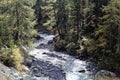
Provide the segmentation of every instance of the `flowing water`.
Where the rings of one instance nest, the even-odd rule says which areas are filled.
[[[39,35],[44,38],[38,41],[40,42],[34,44],[35,47],[39,47],[29,52],[31,53],[28,53],[32,56],[33,56],[39,60],[42,61],[45,63],[46,62],[47,64],[42,67],[46,67],[47,65],[48,64],[52,66],[51,69],[54,71],[58,71],[56,72],[57,73],[53,72],[48,71],[50,72],[46,74],[48,74],[47,76],[51,75],[49,76],[52,77],[56,77],[58,78],[53,78],[53,80],[93,80],[92,77],[93,72],[94,68],[91,64],[90,66],[90,62],[84,61],[77,59],[74,57],[66,54],[62,52],[51,51],[50,48],[46,47],[40,47],[38,46],[48,45],[48,42],[52,40],[54,40],[52,39],[56,36],[55,35],[41,34],[43,33],[39,34]],[[42,63],[38,64],[37,62],[38,66],[39,66],[44,63],[40,62]],[[61,74],[65,75],[66,76],[61,76]],[[46,71],[45,69],[42,71]],[[65,77],[64,79],[62,78]],[[47,67],[46,69],[48,69]],[[40,80],[39,78],[38,80]],[[61,70],[58,70],[59,69]]]

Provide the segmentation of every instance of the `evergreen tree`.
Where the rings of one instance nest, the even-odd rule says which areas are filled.
[[[57,11],[56,2],[58,0],[46,0],[48,1],[44,0],[43,1],[43,6],[42,4],[43,14],[43,18],[44,16],[43,22],[43,26],[47,28],[49,30],[53,30],[55,28],[56,24],[56,15]]]
[[[15,43],[19,44],[23,44],[24,42],[24,44],[28,42],[29,42],[29,40],[31,37],[32,36],[36,33],[33,27],[35,24],[34,20],[32,19],[34,19],[34,15],[33,14],[34,10],[32,8],[33,5],[31,1],[31,3],[26,1],[24,1],[20,0],[22,1],[16,0],[12,2],[11,5],[11,6],[8,12],[9,16],[9,20],[13,22],[10,23],[10,25],[14,33],[12,34],[13,36],[13,40],[14,38]]]
[[[36,0],[36,3],[33,8],[34,8],[35,12],[34,12],[36,16],[37,22],[39,24],[43,24],[41,22],[43,18],[42,15],[42,7],[41,9],[42,4],[42,0]]]
[[[79,37],[82,37],[80,36],[82,32],[82,28],[83,24],[82,25],[83,21],[83,11],[82,4],[82,0],[72,0],[72,5],[71,16],[72,18],[70,19],[74,19],[72,21],[74,22],[72,22],[75,27],[76,27],[77,34],[78,35],[76,36],[78,41]]]
[[[119,61],[120,61],[119,56],[120,58],[119,46],[120,42],[119,44],[119,35],[120,31],[119,30],[120,18],[119,14],[120,16],[120,10],[119,12],[120,6],[119,4],[120,2],[119,0],[111,0],[109,4],[109,5],[103,7],[102,11],[106,14],[102,16],[104,17],[101,17],[101,18],[103,22],[101,22],[101,24],[96,32],[97,34],[98,36],[99,34],[99,47],[103,48],[102,49],[101,52],[102,50],[102,54],[98,56],[102,56],[100,58],[103,60],[101,61],[105,64],[102,66],[107,66],[107,68],[109,67],[110,69],[114,69],[117,64],[117,67],[115,68],[119,68],[118,65],[120,66]],[[114,65],[115,66],[110,66],[110,65]],[[108,62],[111,61],[111,63]]]
[[[65,34],[67,33],[66,27],[67,21],[67,15],[65,5],[65,1],[63,0],[57,0],[57,9],[58,7],[57,13],[56,24],[59,35],[61,39],[63,39]]]
[[[34,29],[33,27],[35,24],[34,17],[33,12],[34,14],[34,10],[32,8],[34,1],[35,0],[28,1],[30,0],[1,0],[0,3],[0,33],[0,61],[4,61],[2,62],[4,63],[8,66],[13,66],[17,68],[17,69],[21,69],[22,66],[23,56],[21,56],[25,54],[23,54],[24,50],[20,47],[22,47],[22,45],[30,45],[31,41],[32,41],[32,37],[37,33]]]

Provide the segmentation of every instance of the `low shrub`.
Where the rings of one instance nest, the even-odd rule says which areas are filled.
[[[70,42],[66,47],[68,52],[76,53],[76,44],[74,42]]]
[[[65,47],[67,43],[65,40],[61,39],[60,40],[58,36],[55,41],[55,50],[60,51],[66,51]]]
[[[15,45],[11,48],[5,48],[1,50],[0,51],[0,59],[5,65],[10,67],[14,67],[19,70],[23,70],[22,69],[21,65],[22,67],[23,57],[21,53],[22,53],[20,49],[20,48]]]

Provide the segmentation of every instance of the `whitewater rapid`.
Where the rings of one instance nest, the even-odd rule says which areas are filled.
[[[44,62],[47,61],[51,64],[56,66],[62,69],[63,71],[64,74],[65,72],[65,79],[68,80],[93,80],[92,77],[92,73],[93,75],[92,70],[95,68],[91,68],[91,70],[89,70],[86,68],[90,65],[88,63],[90,62],[80,60],[75,58],[75,57],[68,55],[62,52],[51,51],[49,48],[38,48],[31,50],[29,53],[29,55],[33,56],[38,59],[44,61]],[[37,47],[42,44],[43,45],[48,45],[48,42],[52,40],[54,40],[52,39],[56,36],[54,35],[42,34],[42,33],[38,35],[44,39],[39,40],[38,42],[33,45],[36,47]]]

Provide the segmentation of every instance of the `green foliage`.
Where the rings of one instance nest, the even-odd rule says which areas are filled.
[[[22,54],[23,50],[21,49],[22,45],[27,45],[29,46],[33,39],[31,38],[37,34],[36,30],[34,30],[34,26],[36,22],[34,19],[35,19],[34,14],[34,10],[32,8],[34,4],[34,0],[28,1],[30,0],[0,0],[0,60],[4,63],[9,66],[13,66],[17,68],[18,69],[22,68],[21,67],[21,64],[23,60],[23,56],[26,54]]]
[[[36,0],[36,3],[33,8],[34,8],[35,12],[34,12],[36,16],[37,22],[39,24],[41,24],[41,21],[43,17],[42,16],[42,10],[41,6],[42,4],[42,0]]]
[[[16,69],[21,64],[17,64],[16,60],[19,63],[23,62],[22,61],[20,49],[21,45],[30,45],[32,42],[32,37],[36,35],[37,33],[34,29],[33,25],[34,26],[36,21],[34,20],[37,20],[38,26],[42,26],[45,27],[50,30],[54,28],[56,31],[58,35],[55,39],[55,48],[62,50],[65,50],[71,53],[81,55],[81,54],[85,49],[85,53],[97,60],[98,66],[99,64],[101,68],[106,69],[120,71],[120,18],[120,1],[118,0],[35,0],[37,1],[31,0],[8,0],[1,0],[0,3],[0,50],[1,55],[0,59],[6,63],[8,62],[12,62],[13,60],[13,65],[15,65]],[[7,55],[11,56],[12,54],[12,58]],[[16,59],[18,58],[19,60]]]
[[[77,31],[74,29],[70,29],[67,34],[67,36],[65,40],[71,42],[75,42],[76,44],[77,40]]]
[[[46,0],[48,1],[44,0],[42,1],[43,3],[42,7],[43,11],[42,9],[44,19],[43,20],[43,26],[47,28],[49,30],[51,30],[55,27],[56,23],[56,10],[57,12],[56,7],[56,1],[58,0]]]
[[[21,68],[23,60],[22,51],[21,53],[20,48],[15,45],[11,48],[7,48],[0,50],[0,59],[5,65],[13,67],[13,65],[16,69],[21,70]]]
[[[66,0],[68,1],[59,0],[58,3],[58,9],[56,21],[58,22],[56,27],[57,27],[58,32],[60,39],[58,39],[56,44],[58,44],[63,47],[69,52],[75,53],[79,53],[83,52],[85,51],[81,51],[85,49],[87,51],[88,55],[92,57],[96,60],[98,64],[101,68],[111,70],[120,71],[119,67],[120,67],[120,44],[120,4],[119,6],[120,2],[119,0]],[[85,37],[88,40],[84,40]],[[59,3],[61,2],[62,4]],[[66,17],[66,22],[65,20]],[[64,45],[63,43],[64,40]],[[80,53],[79,55],[81,55]],[[65,4],[67,5],[64,5]]]
[[[16,46],[14,46],[11,51],[10,60],[12,60],[12,64],[14,65],[16,69],[21,70],[23,70],[21,68],[23,60],[23,57],[21,53],[20,48],[19,48]]]
[[[32,36],[36,35],[36,32],[33,27],[35,24],[34,20],[33,22],[34,16],[33,14],[34,10],[32,8],[32,4],[31,4],[29,0],[29,2],[21,0],[20,1],[18,0],[11,1],[7,2],[6,0],[2,0],[1,2],[2,6],[1,5],[2,10],[0,14],[2,16],[0,20],[1,20],[1,24],[0,29],[1,27],[0,31],[1,29],[1,40],[3,41],[3,45],[5,45],[10,46],[10,45],[12,42],[16,44],[20,45],[22,44],[26,44],[28,40],[29,42],[31,37]],[[3,10],[6,8],[6,11]],[[3,17],[6,16],[8,17]],[[9,42],[10,40],[11,42]],[[26,40],[27,38],[27,41]]]
[[[65,47],[67,42],[66,41],[61,39],[58,37],[57,37],[55,41],[55,48],[56,50],[60,50],[64,49],[65,51]]]
[[[119,51],[119,47],[118,45],[120,44],[119,41],[119,36],[120,16],[119,17],[120,12],[120,10],[119,12],[120,7],[119,5],[120,1],[116,0],[111,0],[109,4],[106,6],[104,6],[102,10],[102,11],[106,14],[102,16],[101,19],[104,22],[101,22],[99,27],[96,31],[96,35],[100,37],[98,37],[99,45],[98,43],[98,48],[102,48],[101,49],[100,51],[102,52],[100,56],[99,54],[99,57],[101,60],[99,64],[103,67],[107,69],[111,69],[110,70],[114,69],[119,70],[119,66],[120,66],[119,62],[120,52],[117,52],[118,49]],[[112,63],[109,63],[110,62]]]
[[[67,17],[66,6],[65,8],[66,1],[62,0],[57,0],[57,5],[58,9],[57,7],[56,20],[56,25],[58,33],[61,39],[64,39],[64,36],[67,32],[67,24],[66,26],[67,22],[68,16]]]
[[[76,47],[75,43],[71,42],[66,46],[68,52],[76,53]]]

